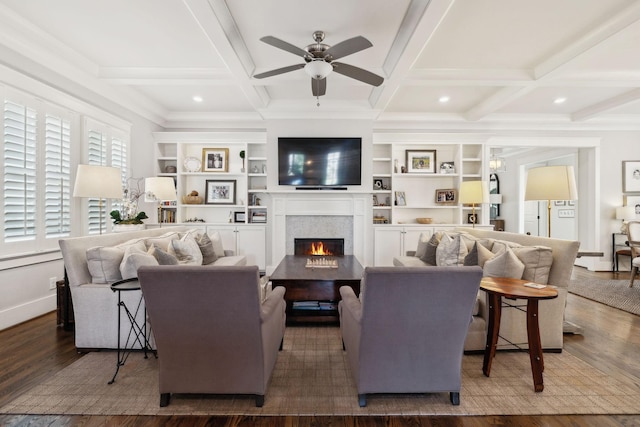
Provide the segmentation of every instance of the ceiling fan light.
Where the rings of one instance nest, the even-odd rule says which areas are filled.
[[[304,68],[305,72],[312,78],[318,80],[324,79],[330,74],[333,69],[331,65],[323,60],[315,60],[306,64]]]

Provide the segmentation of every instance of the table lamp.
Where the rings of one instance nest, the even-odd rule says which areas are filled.
[[[472,204],[472,213],[474,220],[471,227],[475,228],[476,219],[475,212],[475,204],[489,203],[489,196],[488,185],[486,181],[463,181],[460,186],[459,199],[460,203],[465,204]]]
[[[616,219],[622,220],[620,232],[623,234],[627,234],[627,225],[626,221],[632,220],[636,219],[635,206],[623,206],[616,208]]]
[[[166,200],[171,201],[177,200],[176,190],[173,178],[169,177],[151,177],[149,178],[145,178],[145,201],[154,201],[158,203],[157,215],[158,215],[157,219],[159,224],[161,224],[161,202]]]
[[[123,194],[123,188],[121,176],[121,170],[118,168],[105,166],[80,164],[77,169],[73,195],[74,197],[93,198],[97,198],[99,202],[99,214],[100,234],[102,234],[102,220],[103,214],[102,203],[102,199],[117,198],[121,198]]]
[[[536,201],[547,200],[548,237],[551,237],[551,200],[577,200],[578,196],[573,166],[546,166],[529,169],[527,177],[525,196],[525,201]]]

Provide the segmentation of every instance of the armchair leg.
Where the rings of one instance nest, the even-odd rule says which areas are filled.
[[[456,405],[460,405],[460,393],[458,392],[451,392],[450,395],[450,399],[452,404],[458,406]]]
[[[366,407],[366,394],[360,394],[358,395],[359,405],[361,407]]]
[[[161,393],[160,396],[160,407],[165,407],[169,405],[170,399],[170,393]]]
[[[282,338],[279,346],[279,351],[282,351],[283,349],[283,344],[284,338]]]
[[[631,276],[629,286],[631,288],[633,287],[635,276],[637,275],[639,268],[637,267],[632,267],[631,272]]]
[[[264,403],[264,395],[256,395],[255,397],[256,407],[263,407]]]

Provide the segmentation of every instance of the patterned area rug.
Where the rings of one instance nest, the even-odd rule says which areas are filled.
[[[572,280],[568,289],[569,292],[604,304],[609,306],[623,310],[640,316],[640,279],[637,279],[633,288],[629,288],[629,280]]]
[[[0,413],[16,414],[161,415],[433,415],[636,414],[640,412],[640,388],[613,379],[565,351],[560,354],[545,354],[544,392],[534,393],[528,354],[499,352],[494,361],[490,379],[482,375],[482,355],[464,355],[461,406],[450,405],[448,393],[401,395],[376,395],[369,397],[365,409],[358,406],[357,392],[341,344],[339,327],[287,327],[284,348],[279,355],[277,365],[262,408],[257,408],[251,396],[173,395],[169,407],[159,408],[157,360],[153,358],[145,360],[141,354],[133,354],[121,369],[114,384],[108,385],[115,368],[115,353],[107,352],[89,354],[0,409]]]

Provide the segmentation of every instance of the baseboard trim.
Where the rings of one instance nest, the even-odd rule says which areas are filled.
[[[51,295],[16,306],[0,311],[0,331],[27,321],[53,311],[56,309],[56,296],[54,292]]]

